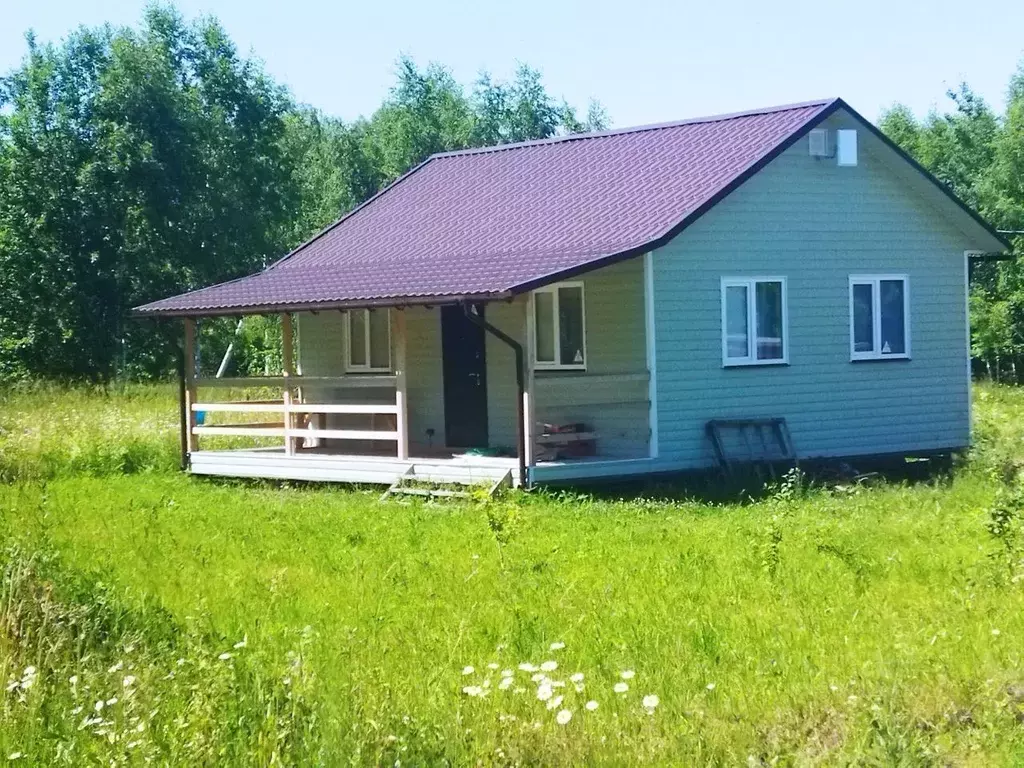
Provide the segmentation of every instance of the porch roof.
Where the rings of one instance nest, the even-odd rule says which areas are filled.
[[[259,273],[137,307],[139,315],[195,316],[342,307],[429,304],[502,299],[662,246],[837,108],[850,109],[838,98],[671,123],[434,155],[276,263]]]

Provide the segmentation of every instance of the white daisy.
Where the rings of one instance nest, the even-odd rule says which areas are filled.
[[[570,676],[570,680],[575,683],[581,683],[584,679],[584,674],[581,672],[577,672]]]
[[[549,647],[552,651],[564,649],[566,644],[563,642],[552,642]]]
[[[615,683],[613,690],[617,693],[621,694],[625,693],[629,690],[629,686],[626,682]]]
[[[661,701],[658,696],[653,694],[651,694],[644,697],[642,701],[643,706],[649,713],[653,713]]]
[[[623,670],[620,675],[623,680],[629,680],[635,678],[635,671],[631,670]]]
[[[572,717],[572,711],[564,709],[557,713],[556,718],[556,722],[560,725],[566,725],[571,721]]]
[[[468,675],[472,674],[476,671],[475,670],[473,666],[468,665],[463,668],[462,673],[464,675]]]
[[[553,694],[553,690],[550,686],[546,684],[542,684],[537,691],[537,698],[542,701],[546,701],[552,698]]]
[[[594,711],[598,709],[599,705],[596,700],[590,700],[585,704],[585,708],[589,711]]]
[[[557,709],[565,698],[560,695],[550,699],[547,703],[547,709],[552,710]]]
[[[556,661],[550,660],[542,663],[540,667],[541,671],[548,672],[556,670],[558,666]]]

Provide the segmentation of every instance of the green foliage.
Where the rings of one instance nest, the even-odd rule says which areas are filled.
[[[303,662],[308,636],[282,638],[284,644],[295,644],[289,655],[278,658],[243,639],[204,635],[198,622],[186,627],[153,603],[130,607],[112,586],[66,569],[52,552],[29,552],[10,544],[0,556],[0,675],[5,685],[0,695],[0,754],[14,762],[38,765],[134,765],[147,763],[205,765],[301,764],[316,760],[320,754],[318,725],[313,701],[314,677]]]
[[[913,156],[970,205],[978,210],[999,229],[1024,230],[1024,68],[1023,64],[1011,80],[1005,114],[999,116],[965,84],[947,94],[953,102],[953,110],[942,115],[934,111],[920,121],[904,106],[898,104],[882,116],[880,127],[899,145]],[[1024,375],[1024,272],[1020,261],[1024,238],[1017,238],[1012,261],[976,264],[972,270],[970,306],[972,326],[971,352],[991,379],[1018,382]]]
[[[372,117],[347,123],[294,103],[285,89],[271,80],[254,59],[242,58],[215,19],[186,20],[169,7],[151,6],[139,28],[78,29],[59,44],[40,44],[29,34],[24,63],[0,81],[0,321],[0,379],[150,377],[168,374],[176,363],[174,326],[129,319],[131,306],[249,273],[269,264],[435,152],[603,127],[608,117],[594,102],[584,122],[547,92],[537,71],[522,65],[511,83],[495,83],[485,74],[469,96],[445,67],[432,63],[422,70],[409,58],[399,59],[396,86]],[[229,322],[211,322],[200,337],[204,364],[216,365],[233,336]],[[238,370],[255,370],[268,363],[259,333],[245,333],[238,341]]]
[[[169,461],[141,474],[92,476],[66,463],[42,473],[60,434],[81,447],[120,431],[174,446],[173,389],[135,386],[112,398],[101,388],[38,388],[16,392],[4,400],[0,456],[17,450],[19,475],[0,487],[0,535],[6,579],[0,601],[0,665],[0,754],[24,753],[26,765],[142,762],[149,755],[155,764],[576,765],[580,764],[851,765],[1017,764],[1024,758],[1019,641],[1024,635],[1024,590],[1020,590],[1020,510],[1015,473],[998,471],[1021,460],[1024,395],[1014,387],[977,386],[975,455],[951,480],[831,490],[792,473],[760,500],[718,505],[647,498],[610,501],[580,493],[508,493],[493,501],[437,504],[406,499],[378,504],[379,490],[202,480],[178,474]],[[518,666],[554,661],[552,699],[537,699],[543,684]],[[46,415],[53,424],[35,452],[17,436]],[[574,713],[565,726],[554,720],[560,708]],[[653,712],[642,703],[650,693],[659,696]]]
[[[249,272],[282,251],[286,242],[281,224],[294,199],[280,145],[289,102],[282,89],[269,81],[254,62],[240,58],[221,28],[212,19],[187,23],[171,9],[152,7],[139,30],[79,30],[60,45],[40,45],[29,37],[29,52],[22,66],[2,81],[0,102],[8,107],[0,119],[0,284],[6,299],[0,307],[0,371],[8,376],[27,373],[52,377],[85,376],[108,379],[119,365],[126,372],[160,374],[175,364],[168,329],[125,319],[129,308],[152,298]]]

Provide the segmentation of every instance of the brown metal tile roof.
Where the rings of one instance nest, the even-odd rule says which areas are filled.
[[[502,298],[657,247],[670,239],[842,103],[833,99],[657,125],[435,155],[270,267],[253,275],[151,303],[136,309],[141,315],[202,315],[328,307],[440,303],[462,299]]]

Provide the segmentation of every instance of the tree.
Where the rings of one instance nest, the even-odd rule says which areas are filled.
[[[0,373],[108,378],[120,362],[148,374],[161,373],[174,361],[167,331],[142,322],[126,322],[128,308],[147,300],[248,272],[282,251],[289,233],[287,215],[299,196],[283,162],[282,139],[290,100],[253,62],[241,59],[222,29],[212,19],[186,24],[175,11],[151,7],[140,30],[80,30],[59,46],[40,46],[30,37],[26,61],[0,85],[0,101],[10,109],[0,120],[0,284],[6,298],[0,308]]]

